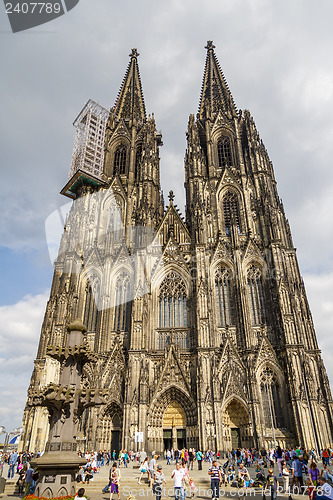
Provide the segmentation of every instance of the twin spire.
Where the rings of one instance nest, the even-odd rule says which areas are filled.
[[[117,119],[131,120],[135,119],[139,122],[146,122],[146,112],[139,69],[137,59],[139,54],[136,48],[133,48],[129,58],[131,58],[114,107]]]
[[[234,115],[236,112],[236,107],[232,96],[220,65],[214,52],[215,47],[212,41],[208,41],[206,46],[207,52],[206,60],[198,112],[200,120],[209,119],[213,119],[221,109],[228,114]]]
[[[208,41],[206,47],[207,53],[202,86],[199,107],[199,119],[203,120],[208,119],[213,119],[217,114],[221,110],[232,116],[236,113],[236,106],[221,68],[214,52],[215,47],[212,41]],[[139,54],[136,48],[133,48],[130,57],[130,61],[114,107],[117,119],[132,120],[139,122],[146,122],[147,118],[141,81],[137,59]]]

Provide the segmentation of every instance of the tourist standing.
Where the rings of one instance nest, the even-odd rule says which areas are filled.
[[[219,486],[221,482],[222,484],[222,477],[221,472],[218,466],[217,465],[217,461],[218,460],[214,459],[211,466],[208,471],[208,475],[209,474],[211,478],[211,482],[212,498],[213,500],[219,498]]]
[[[286,462],[283,462],[282,469],[283,487],[283,491],[285,494],[289,494],[290,492],[289,487],[289,483],[290,473],[288,468]]]
[[[269,472],[266,483],[265,489],[270,488],[271,500],[276,500],[277,496],[277,492],[279,487],[279,484],[277,479],[276,476],[273,475],[273,470],[271,467],[268,472]]]
[[[165,477],[162,471],[162,466],[158,465],[156,471],[154,475],[153,491],[153,495],[154,493],[156,497],[156,500],[161,500],[163,483],[166,484]]]
[[[299,493],[301,492],[300,489],[303,485],[302,469],[302,465],[298,456],[296,455],[292,463],[292,476],[295,482],[298,489],[299,489]]]
[[[119,493],[121,474],[120,476],[120,471],[121,470],[117,469],[117,465],[115,462],[112,467],[111,476],[111,490],[110,499],[112,499],[114,493],[116,493],[118,497],[118,500],[120,500],[120,491]]]
[[[175,500],[179,500],[179,496],[182,500],[184,500],[184,491],[182,483],[182,480],[184,475],[184,471],[181,467],[179,462],[176,462],[176,467],[173,471],[171,476],[174,480],[174,484]]]
[[[281,464],[283,461],[283,454],[282,450],[280,446],[277,446],[275,454],[276,454],[277,463],[279,472],[279,477],[283,476],[282,475],[282,471]]]
[[[198,470],[202,470],[202,463],[203,455],[201,451],[199,449],[196,453],[196,457],[198,464]]]

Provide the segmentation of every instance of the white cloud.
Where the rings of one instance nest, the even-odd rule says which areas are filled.
[[[332,386],[333,382],[333,337],[332,333],[333,317],[333,272],[327,274],[319,275],[306,273],[304,276],[304,281],[316,331],[319,347],[322,351],[322,354],[327,372]]]
[[[22,424],[22,417],[29,381],[33,368],[33,364],[36,354],[44,312],[49,295],[49,290],[35,296],[28,295],[14,305],[0,307],[0,393],[1,397],[0,416],[0,424],[5,426],[8,432]]]

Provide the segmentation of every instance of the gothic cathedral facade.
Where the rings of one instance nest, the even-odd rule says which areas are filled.
[[[147,451],[186,447],[224,451],[241,446],[250,447],[301,445],[322,448],[332,444],[332,399],[328,380],[319,348],[288,222],[278,193],[272,164],[250,113],[237,109],[214,51],[214,44],[209,41],[198,113],[189,117],[185,166],[186,212],[184,219],[176,207],[172,191],[165,209],[160,183],[159,148],[163,141],[152,114],[147,117],[138,65],[138,53],[134,48],[114,108],[97,116],[90,112],[90,136],[98,139],[95,149],[83,138],[76,153],[68,182],[62,192],[74,199],[63,233],[27,399],[47,384],[58,381],[61,365],[47,354],[47,346],[66,345],[68,323],[79,317],[87,329],[86,341],[96,354],[96,362],[87,364],[82,375],[82,387],[108,389],[104,404],[86,409],[82,417],[80,440],[85,440],[85,449],[132,449],[144,447]],[[44,448],[48,433],[48,414],[42,407],[27,404],[24,415],[24,447],[34,451]],[[142,444],[135,444],[135,433],[142,433]],[[81,116],[81,131],[86,128],[87,118]]]

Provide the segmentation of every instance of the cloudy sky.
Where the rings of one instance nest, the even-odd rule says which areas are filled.
[[[162,130],[164,145],[161,149],[162,186],[165,194],[172,188],[176,194],[176,203],[183,209],[185,134],[189,114],[197,111],[206,52],[204,48],[207,40],[214,40],[216,52],[238,108],[250,110],[274,165],[280,196],[285,204],[321,347],[331,381],[333,381],[333,339],[331,333],[333,321],[333,228],[332,221],[333,179],[332,161],[333,153],[333,6],[332,1],[288,0],[271,1],[263,0],[135,0],[81,0],[72,11],[48,24],[22,33],[12,34],[2,5],[0,6],[1,96],[1,141],[0,310],[0,423],[10,430],[20,425],[28,385],[37,348],[43,314],[51,283],[52,271],[45,234],[45,219],[68,201],[59,194],[67,179],[75,133],[72,123],[89,97],[108,108],[113,105],[128,63],[131,48],[137,47],[140,54],[139,61],[147,112],[154,112],[158,128]]]

